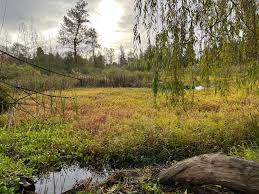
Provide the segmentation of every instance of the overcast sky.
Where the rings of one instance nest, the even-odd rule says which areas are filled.
[[[19,30],[19,25],[23,22],[33,23],[39,34],[46,39],[50,39],[54,42],[64,15],[66,14],[67,10],[75,5],[76,0],[0,0],[0,20],[1,40],[5,37],[5,32],[7,31],[11,40],[14,41],[17,39],[17,34]],[[133,4],[134,0],[87,0],[88,4],[88,8],[90,15],[90,19],[92,27],[96,28],[99,35],[99,40],[103,48],[104,47],[111,47],[118,51],[119,46],[122,45],[127,48],[132,48],[134,19]],[[5,3],[7,2],[5,18],[4,15]],[[5,19],[4,24],[2,21],[3,17]],[[1,29],[2,22],[4,27]]]

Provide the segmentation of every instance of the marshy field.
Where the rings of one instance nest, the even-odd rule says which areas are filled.
[[[43,1],[37,0],[0,0],[0,194],[175,194],[259,194],[259,0],[78,0],[74,1],[62,0]]]
[[[17,181],[21,175],[31,177],[58,170],[66,166],[78,165],[84,167],[91,167],[102,170],[106,165],[111,169],[134,168],[157,164],[164,164],[168,161],[177,161],[197,155],[207,153],[215,153],[219,152],[242,157],[249,160],[259,161],[259,151],[257,147],[259,139],[258,123],[259,111],[259,100],[256,94],[247,95],[239,91],[234,90],[225,96],[218,95],[206,90],[200,91],[188,91],[185,106],[169,106],[166,98],[160,95],[155,101],[151,89],[117,88],[89,88],[63,91],[61,95],[70,96],[78,96],[74,99],[68,99],[64,102],[58,100],[54,100],[51,107],[49,97],[41,97],[40,102],[44,103],[44,109],[38,109],[33,97],[24,101],[23,109],[32,112],[35,117],[25,116],[24,111],[16,112],[15,125],[11,128],[0,127],[0,155],[1,159],[0,168],[0,180],[2,193],[13,190],[1,186],[11,183],[15,189]],[[7,123],[9,116],[1,118],[1,123]]]

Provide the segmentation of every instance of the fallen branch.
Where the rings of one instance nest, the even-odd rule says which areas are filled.
[[[255,162],[249,161],[234,157],[230,157],[220,154],[208,154],[188,159],[177,163],[167,169],[162,171],[159,176],[159,181],[162,185],[173,186],[178,183],[188,184],[195,185],[220,185],[235,191],[254,194],[259,194],[259,164]]]

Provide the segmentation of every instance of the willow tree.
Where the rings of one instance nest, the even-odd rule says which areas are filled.
[[[258,22],[259,6],[258,0],[231,0],[229,1],[221,0],[135,0],[136,24],[134,28],[135,41],[141,44],[141,36],[140,29],[143,27],[147,29],[146,37],[149,43],[156,46],[149,62],[154,74],[153,85],[153,89],[156,96],[158,91],[171,95],[172,99],[178,101],[183,99],[185,92],[183,87],[186,82],[185,69],[195,70],[199,70],[199,78],[206,83],[207,87],[213,86],[225,91],[234,76],[230,76],[234,71],[239,59],[247,63],[253,60],[258,64]],[[251,51],[245,46],[250,44],[253,45]],[[192,83],[196,80],[192,72]],[[211,83],[214,80],[220,83]]]

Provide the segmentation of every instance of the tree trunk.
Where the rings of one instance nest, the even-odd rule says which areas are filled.
[[[92,45],[92,54],[93,60],[93,64],[96,65],[95,62],[95,49],[93,43]]]
[[[257,33],[257,24],[258,26],[257,18],[257,14],[256,3],[257,2],[253,1],[253,32],[254,38],[253,36],[254,44],[254,60],[258,60],[258,51],[257,46],[258,48]]]
[[[77,63],[77,42],[75,38],[74,40],[74,59],[76,65]]]
[[[196,185],[220,185],[227,188],[240,192],[255,194],[259,194],[259,164],[255,162],[249,161],[234,157],[230,157],[220,154],[210,154],[206,155],[199,156],[179,162],[175,164],[171,167],[161,172],[159,176],[159,180],[162,185],[174,186],[177,183],[186,183]]]
[[[78,36],[81,25],[81,23],[82,22],[78,21],[76,32],[74,40],[74,56],[75,64],[77,64],[77,45],[79,44],[78,41]]]

